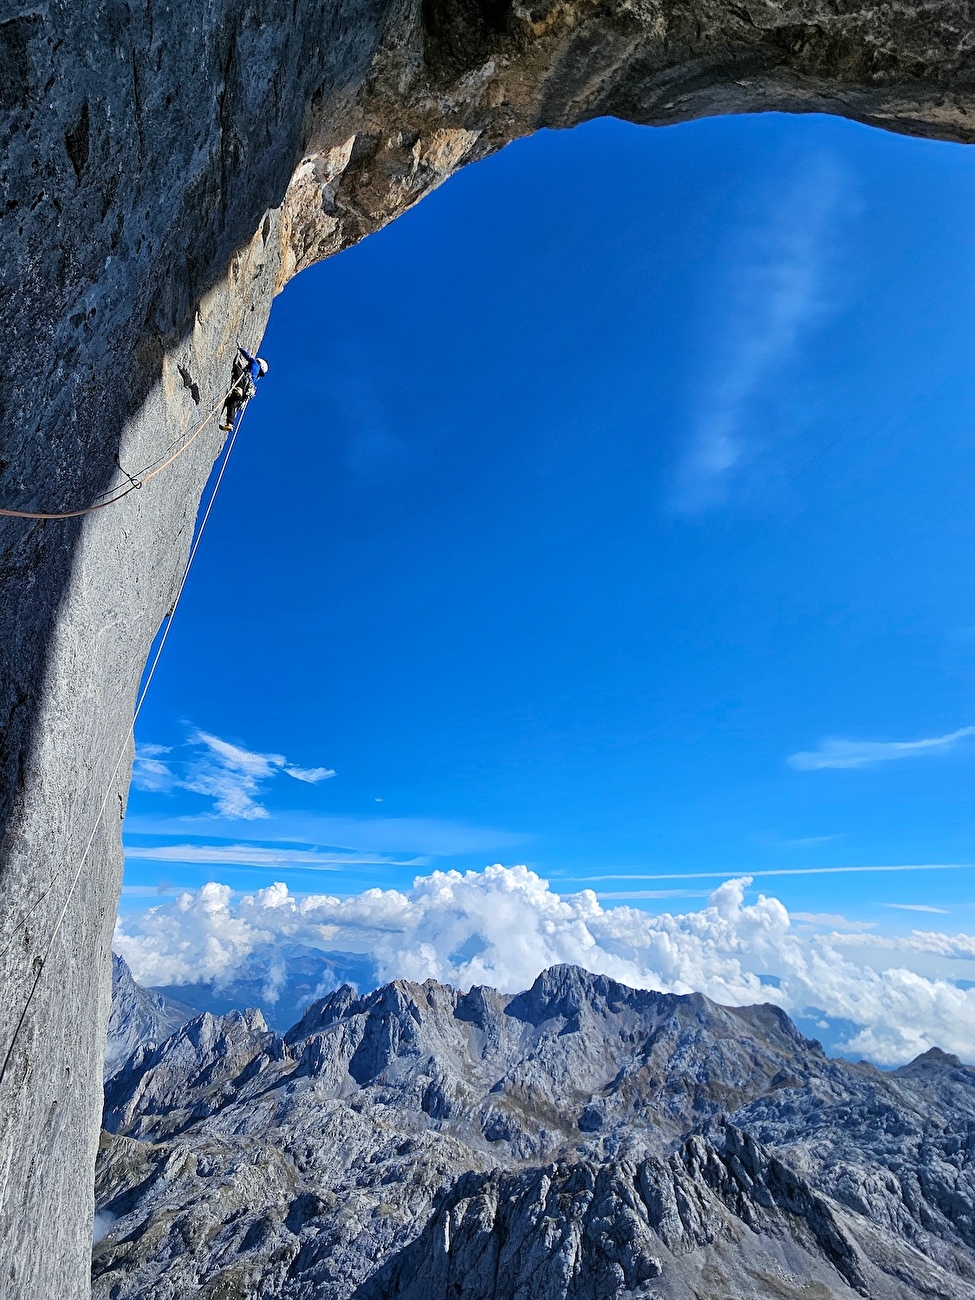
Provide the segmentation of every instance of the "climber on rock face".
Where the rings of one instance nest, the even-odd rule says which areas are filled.
[[[233,384],[229,395],[224,406],[223,419],[220,427],[222,431],[229,432],[237,415],[245,404],[255,395],[257,381],[267,373],[268,365],[266,361],[249,353],[244,347],[240,346],[236,357],[232,376]]]

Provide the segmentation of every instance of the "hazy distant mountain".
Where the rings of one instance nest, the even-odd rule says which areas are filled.
[[[227,980],[154,987],[155,991],[166,997],[184,1001],[201,1010],[221,1016],[236,1009],[259,1008],[270,1027],[283,1031],[298,1020],[310,1003],[344,983],[371,989],[375,983],[375,966],[369,957],[340,952],[325,952],[300,944],[276,944],[253,952]]]
[[[370,986],[373,982],[374,966],[370,959],[340,952],[325,953],[299,944],[275,946],[250,955],[230,980],[144,988],[135,981],[125,960],[113,952],[113,988],[104,1067],[106,1079],[141,1045],[161,1043],[186,1022],[206,1011],[218,1016],[258,1008],[269,1026],[283,1031],[298,1020],[310,1003],[343,983]]]
[[[259,1013],[199,1016],[158,1047],[142,1048],[108,1084],[97,1193],[104,1231],[93,1256],[95,1300],[280,1297],[290,1300],[846,1300],[975,1299],[975,1071],[935,1050],[893,1073],[828,1058],[775,1007],[723,1008],[703,998],[636,991],[564,965],[547,971],[519,996],[400,981],[363,996],[343,987],[316,1003],[284,1037],[268,1030]]]

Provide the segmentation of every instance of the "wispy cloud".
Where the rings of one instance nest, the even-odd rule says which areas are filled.
[[[948,749],[962,739],[975,735],[975,727],[968,726],[940,736],[911,741],[880,742],[833,739],[823,741],[816,750],[798,752],[788,757],[788,763],[797,770],[844,769],[860,768],[881,762],[915,757]]]
[[[172,747],[155,744],[138,744],[134,760],[132,780],[136,787],[147,792],[167,792],[173,788],[175,781],[174,775],[169,763],[162,761],[162,756],[171,753]]]
[[[315,814],[292,810],[274,812],[260,836],[261,844],[279,844],[288,849],[297,846],[311,846],[319,850],[345,850],[362,854],[402,856],[416,854],[444,857],[472,854],[492,854],[524,845],[532,840],[532,835],[431,817],[348,816]],[[130,814],[126,820],[126,834],[132,836],[175,838],[198,842],[204,838],[225,841],[232,835],[246,841],[254,834],[251,818],[237,820],[208,812],[202,815],[169,816]]]
[[[798,868],[774,868],[749,870],[749,878],[870,873],[936,871],[975,869],[975,863],[934,863],[928,864],[851,865]],[[609,874],[575,877],[580,880],[591,881],[627,880],[642,881],[725,879],[729,873],[725,871],[715,871],[671,873]]]
[[[622,901],[646,901],[661,900],[669,898],[703,898],[708,896],[708,890],[671,890],[597,891],[596,896],[599,900]]]
[[[780,840],[772,846],[786,849],[803,849],[815,847],[840,838],[835,834],[822,835]]]
[[[304,408],[323,412],[332,436],[337,438],[345,468],[358,479],[373,482],[387,477],[412,460],[415,454],[397,431],[398,422],[393,418],[389,402],[385,396],[386,380],[379,363],[354,345],[354,340],[331,340],[332,354],[328,363],[304,368],[297,399]]]
[[[824,272],[830,256],[835,219],[844,182],[835,160],[827,154],[806,161],[800,174],[771,207],[771,215],[739,236],[726,282],[721,287],[721,299],[729,305],[714,356],[705,365],[699,406],[689,450],[679,472],[675,505],[680,512],[693,513],[719,502],[726,493],[728,476],[749,454],[744,428],[749,406],[796,349],[803,334],[825,315]]]
[[[337,870],[344,866],[381,865],[414,868],[430,865],[430,859],[422,856],[398,858],[383,854],[348,852],[326,852],[318,848],[269,847],[251,844],[234,844],[216,845],[182,843],[152,846],[127,845],[125,851],[126,860],[150,861],[196,865],[226,865],[267,868],[287,866],[320,871]]]
[[[794,911],[789,914],[793,921],[805,925],[813,925],[819,928],[826,926],[835,930],[859,932],[874,928],[877,923],[850,919],[841,914],[800,911]]]
[[[946,909],[926,904],[885,903],[884,906],[893,909],[921,913],[944,915],[950,915],[950,912]]]
[[[841,943],[845,946],[858,946],[889,952],[897,952],[901,958],[906,954],[930,955],[955,961],[970,962],[975,961],[975,935],[960,933],[953,935],[929,931],[913,930],[907,935],[894,935],[881,933],[869,934],[830,934],[830,942]]]
[[[257,800],[262,786],[281,772],[301,782],[315,784],[335,776],[335,770],[324,767],[304,767],[291,763],[281,754],[251,751],[198,729],[187,740],[191,756],[183,760],[171,758],[173,748],[150,744],[138,746],[133,772],[133,782],[139,790],[161,793],[180,789],[212,797],[214,810],[222,817],[251,821],[269,817],[268,810]]]

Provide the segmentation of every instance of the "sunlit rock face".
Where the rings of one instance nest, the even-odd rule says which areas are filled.
[[[499,0],[224,0],[123,5],[115,0],[7,0],[0,15],[0,77],[4,381],[0,391],[0,504],[55,512],[83,506],[201,424],[204,433],[167,473],[111,508],[65,523],[0,519],[0,1294],[13,1298],[86,1293],[102,1053],[110,987],[109,940],[121,873],[119,830],[130,768],[127,740],[136,684],[151,638],[174,598],[200,494],[222,437],[209,417],[226,391],[235,346],[260,341],[273,296],[296,271],[356,241],[402,212],[458,168],[541,126],[564,127],[602,113],[658,125],[704,114],[774,109],[833,111],[901,131],[969,141],[975,121],[969,9],[961,2],[890,7],[808,0],[794,4],[568,0],[522,7]]]
[[[200,1014],[201,1009],[139,985],[133,978],[130,969],[122,958],[112,953],[112,994],[105,1053],[104,1072],[106,1079],[110,1078],[134,1051],[148,1042],[158,1043],[164,1041],[189,1020]]]
[[[893,1073],[828,1058],[773,1005],[725,1009],[704,998],[635,990],[568,965],[547,970],[520,996],[400,981],[363,996],[344,986],[315,1004],[284,1036],[272,1033],[258,1012],[198,1017],[163,1043],[139,1049],[106,1085],[105,1127],[96,1179],[102,1234],[93,1252],[96,1300],[202,1296],[291,1300],[747,1300],[904,1300],[923,1295],[959,1300],[975,1298],[975,1173],[968,1155],[975,1123],[975,1071],[936,1050]]]

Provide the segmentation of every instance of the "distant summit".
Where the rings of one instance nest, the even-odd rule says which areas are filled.
[[[372,987],[375,983],[375,965],[368,957],[342,952],[325,952],[299,943],[277,944],[256,950],[225,980],[201,981],[179,985],[156,986],[155,991],[165,997],[185,1002],[202,1011],[220,1015],[250,1007],[259,1007],[270,1026],[282,1032],[293,1025],[312,1001],[346,982],[359,987]]]
[[[557,966],[518,995],[400,980],[365,994],[346,984],[313,1003],[283,1037],[256,1011],[192,1018],[164,1042],[144,1044],[108,1081],[97,1193],[103,1234],[94,1250],[94,1300],[142,1300],[143,1296],[280,1297],[284,1300],[793,1300],[910,1299],[975,1300],[975,1071],[935,1050],[893,1073],[829,1058],[775,1006],[722,1007],[703,997],[636,990],[572,966]]]
[[[188,1020],[199,1014],[200,1008],[171,997],[159,991],[144,988],[135,981],[127,964],[120,955],[112,953],[112,996],[104,1069],[107,1078],[137,1048],[147,1042],[159,1043],[166,1039]]]

